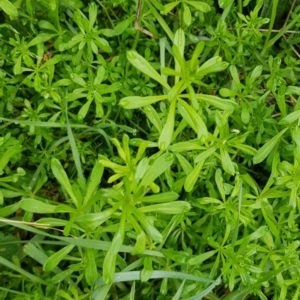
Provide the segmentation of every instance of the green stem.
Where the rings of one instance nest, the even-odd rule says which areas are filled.
[[[174,35],[171,30],[167,24],[161,16],[152,5],[149,2],[147,3],[150,10],[156,19],[160,24],[172,42],[173,42],[174,38]]]
[[[238,0],[238,10],[241,15],[242,13],[242,6],[243,8],[242,4],[242,0]],[[233,2],[232,1],[232,3],[233,3]]]
[[[278,2],[278,0],[273,0],[272,6],[272,10],[271,17],[268,30],[267,35],[262,53],[264,53],[266,50],[268,46],[269,41],[270,39],[274,24],[276,17]]]
[[[107,17],[111,25],[111,26],[113,30],[115,26],[114,25],[113,21],[112,21],[108,12],[105,6],[106,5],[104,5],[98,0],[96,0],[99,5],[101,6]]]
[[[269,48],[281,37],[292,27],[300,20],[300,14],[298,14],[296,18],[286,26],[279,31],[278,34],[275,35],[275,37],[273,37],[263,49],[261,53],[261,56],[264,56],[268,48]]]

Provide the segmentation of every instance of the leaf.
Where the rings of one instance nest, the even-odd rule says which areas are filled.
[[[151,105],[146,105],[148,106],[144,107],[144,112],[149,120],[155,127],[158,131],[160,134],[162,130],[162,123],[158,113],[157,112]]]
[[[174,36],[174,44],[172,48],[173,54],[175,58],[175,71],[179,73],[185,73],[185,63],[184,58],[185,38],[185,34],[184,32],[180,27],[176,32]],[[179,77],[175,77],[175,84],[179,81]]]
[[[206,75],[210,73],[220,72],[224,70],[228,67],[229,64],[227,62],[223,62],[221,57],[216,57],[213,57],[208,60],[202,65],[199,67],[196,74],[197,78],[201,78]]]
[[[179,300],[181,296],[185,283],[185,279],[181,284],[175,295],[173,296],[172,300]]]
[[[177,193],[173,192],[164,192],[166,193],[162,193],[154,195],[143,197],[141,201],[144,203],[159,203],[172,202],[178,199],[179,195]]]
[[[20,267],[16,265],[8,260],[0,256],[0,265],[2,265],[8,268],[8,270],[13,270],[16,272],[29,279],[29,281],[33,283],[37,283],[45,285],[48,285],[48,282],[45,281],[39,277],[28,272],[24,270]]]
[[[187,263],[189,265],[199,265],[204,261],[208,259],[214,255],[217,251],[218,250],[212,250],[196,256],[188,260]]]
[[[203,162],[206,160],[206,159],[214,154],[217,148],[215,147],[210,147],[212,148],[205,150],[207,151],[204,151],[197,156],[194,161],[196,162],[194,163]]]
[[[82,77],[75,73],[71,73],[70,76],[73,81],[79,85],[83,87],[87,86],[86,85],[86,83]]]
[[[58,181],[63,187],[71,198],[76,206],[77,208],[78,206],[78,201],[73,191],[67,175],[59,161],[55,158],[52,158],[51,163],[51,168],[54,175]]]
[[[168,90],[170,90],[171,89],[167,82],[163,79],[159,73],[140,55],[135,51],[133,50],[129,50],[131,51],[127,51],[127,58],[130,63],[136,68],[143,73],[153,79],[159,83]]]
[[[188,4],[192,6],[198,10],[202,12],[209,12],[211,9],[209,5],[203,2],[199,1],[184,1]]]
[[[175,201],[177,202],[167,203],[163,203],[154,205],[150,205],[143,207],[139,208],[139,211],[145,213],[149,212],[167,214],[178,214],[182,213],[187,212],[191,209],[191,205],[187,202],[183,201]]]
[[[126,97],[120,100],[119,105],[126,109],[134,109],[150,105],[159,101],[165,100],[169,97],[165,95],[160,95],[158,96],[146,96],[148,97],[132,96]]]
[[[168,148],[172,140],[172,136],[174,131],[175,111],[176,105],[176,99],[173,99],[170,106],[169,111],[166,122],[163,128],[159,138],[158,145],[159,143],[159,148],[163,151]]]
[[[63,55],[55,55],[55,56],[43,64],[41,68],[46,68],[50,66],[52,66],[56,64],[61,61],[63,57],[61,56]]]
[[[99,37],[95,37],[95,39],[93,41],[99,48],[108,53],[112,52],[112,50],[110,46],[109,45],[108,41],[104,39]]]
[[[163,173],[172,165],[174,157],[173,155],[169,153],[165,153],[158,157],[153,163],[147,171],[144,176],[141,182],[140,183],[139,187],[147,187],[158,177]]]
[[[206,103],[222,110],[229,110],[227,111],[234,110],[237,106],[238,105],[234,102],[229,100],[226,100],[216,96],[200,94],[196,94],[196,98],[200,101],[206,102]]]
[[[14,213],[19,209],[19,203],[15,203],[13,204],[4,206],[6,207],[1,207],[0,212],[0,217],[5,217],[9,216]]]
[[[194,186],[198,179],[199,175],[204,163],[204,161],[200,161],[192,171],[187,177],[185,181],[184,187],[186,192],[191,192],[193,190]]]
[[[141,272],[141,281],[144,282],[148,281],[151,276],[153,272],[152,259],[151,257],[145,257],[144,260],[144,267]]]
[[[130,24],[131,23],[132,23],[135,18],[133,15],[130,19],[130,17],[120,22],[115,26],[114,30],[116,33],[116,35],[120,35],[127,29]]]
[[[65,257],[66,256],[70,253],[75,246],[76,245],[68,245],[56,252],[51,256],[49,257],[43,266],[43,270],[46,271],[50,271],[54,269]]]
[[[220,149],[221,159],[221,163],[223,168],[225,172],[231,175],[234,175],[235,171],[235,169],[231,159],[227,151],[224,150],[224,147],[221,147]]]
[[[52,31],[57,32],[57,30],[49,21],[45,20],[42,20],[38,22],[38,26],[42,29],[44,29]]]
[[[18,12],[16,8],[10,1],[6,0],[0,0],[0,7],[4,12],[6,14],[12,18],[14,18],[18,16]]]
[[[90,286],[94,285],[98,277],[97,266],[95,259],[94,250],[90,249],[86,249],[86,259],[87,263],[85,273],[85,277],[88,284]]]
[[[105,256],[103,264],[103,277],[106,283],[112,283],[113,281],[115,270],[116,258],[124,239],[125,229],[126,210],[123,205],[123,212],[121,217],[120,224],[118,230],[114,236],[111,244]]]
[[[93,99],[92,99],[88,101],[83,105],[82,106],[79,111],[78,114],[78,118],[81,120],[83,120],[86,116],[89,110],[90,106],[93,101]]]
[[[12,158],[22,151],[23,150],[21,145],[15,145],[15,146],[8,148],[4,153],[1,153],[0,166],[0,175],[3,174],[3,171],[6,166],[10,160]]]
[[[93,1],[89,6],[89,24],[90,30],[92,29],[96,21],[97,15],[97,6]]]
[[[38,44],[43,43],[51,39],[57,35],[55,34],[42,33],[40,34],[34,38],[27,44],[27,48],[29,48]]]
[[[149,222],[143,213],[138,210],[137,208],[133,207],[131,209],[136,219],[141,225],[147,234],[153,241],[161,243],[163,240],[163,238],[161,234],[156,228],[156,227]]]
[[[22,208],[24,210],[29,212],[42,214],[53,213],[55,212],[56,206],[45,203],[44,202],[29,198],[25,198],[27,199],[23,199],[19,202],[20,208]]]
[[[186,5],[183,1],[183,19],[184,23],[188,28],[192,22],[191,12],[188,6],[189,5]]]
[[[182,152],[194,150],[205,150],[205,147],[200,145],[201,144],[197,141],[189,141],[185,142],[179,142],[169,147],[170,150],[174,152]]]
[[[253,159],[253,163],[256,164],[257,164],[263,161],[276,146],[279,142],[284,133],[289,129],[287,128],[285,128],[270,140],[257,151],[256,155],[254,155]]]
[[[87,186],[87,190],[85,195],[83,205],[87,204],[90,199],[93,195],[97,189],[99,185],[100,184],[104,169],[103,165],[101,164],[99,160],[96,160],[95,164],[91,173]]]
[[[230,5],[233,0],[218,0],[218,5],[219,3],[220,8],[224,9]]]
[[[208,133],[207,129],[205,124],[197,112],[183,100],[179,99],[178,102],[178,108],[180,113],[186,121],[192,128],[197,134],[198,139],[202,137],[202,136],[206,138]]]
[[[173,9],[180,3],[176,1],[177,2],[172,2],[164,5],[164,11],[163,9],[162,14],[166,14],[168,13]]]
[[[245,289],[237,290],[232,292],[224,298],[221,300],[242,300],[246,299],[246,298],[250,293],[249,289],[247,288],[243,288]]]
[[[175,279],[188,280],[196,282],[213,283],[217,281],[204,277],[197,276],[182,272],[170,271],[154,271],[149,279],[156,279],[171,278]],[[113,283],[126,282],[131,281],[140,280],[140,275],[141,271],[131,271],[127,272],[120,272],[115,274],[113,279]],[[97,285],[99,286],[104,284],[105,282],[103,278],[100,278],[96,284]],[[197,298],[200,299],[202,298]]]
[[[285,117],[279,121],[279,124],[290,124],[298,120],[299,122],[300,116],[300,110],[296,110],[298,111],[295,111],[289,114]]]
[[[80,226],[89,230],[94,230],[103,223],[109,219],[114,212],[116,210],[112,209],[107,209],[107,210],[97,213],[87,213],[77,217],[76,221]]]

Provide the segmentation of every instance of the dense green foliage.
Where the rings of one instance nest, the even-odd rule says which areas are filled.
[[[129,299],[211,300],[256,299],[296,300],[300,298],[299,221],[300,199],[300,108],[298,27],[300,23],[299,1],[272,0],[204,0],[200,1],[180,0],[93,0],[0,0],[0,292],[0,299]]]

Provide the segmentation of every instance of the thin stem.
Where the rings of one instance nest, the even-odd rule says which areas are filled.
[[[138,0],[138,3],[136,17],[134,25],[134,28],[139,31],[153,38],[158,39],[160,39],[157,37],[147,30],[141,27],[140,27],[139,23],[141,18],[141,14],[142,10],[143,0]]]
[[[242,13],[242,0],[238,0],[238,10],[241,15]]]
[[[283,28],[287,25],[288,21],[290,18],[290,16],[294,8],[296,1],[297,0],[294,0],[292,4],[287,17],[283,26],[281,27]]]
[[[267,35],[262,53],[264,53],[266,50],[268,46],[268,43],[270,39],[271,35],[275,20],[277,11],[278,1],[279,0],[273,0],[272,5],[272,10],[271,17],[268,30],[267,33]]]
[[[269,48],[280,38],[292,27],[300,20],[300,14],[298,14],[296,18],[286,26],[280,30],[276,36],[272,38],[264,48],[261,53],[261,56],[264,56],[268,48]]]
[[[108,12],[105,6],[106,5],[104,5],[100,2],[102,1],[96,0],[99,5],[101,6],[107,17],[113,29],[115,28],[113,27],[115,27],[113,22],[112,21]]]

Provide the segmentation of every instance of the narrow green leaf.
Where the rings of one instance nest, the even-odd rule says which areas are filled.
[[[172,2],[164,5],[164,10],[162,12],[163,14],[167,14],[168,13],[173,9],[180,3],[176,1],[177,2]]]
[[[243,288],[245,289],[237,290],[236,290],[232,292],[224,298],[222,299],[225,300],[242,300],[246,299],[246,298],[249,294],[249,289],[247,288]]]
[[[1,207],[0,212],[0,217],[7,217],[13,214],[14,213],[20,208],[19,203],[15,203],[13,204],[4,206],[6,207]]]
[[[56,206],[45,203],[44,202],[29,198],[25,198],[27,199],[23,199],[19,202],[20,208],[22,208],[24,210],[29,212],[42,214],[46,213],[46,214],[55,212]]]
[[[204,151],[197,156],[194,161],[196,162],[194,163],[203,162],[208,158],[214,154],[217,148],[216,147],[212,147],[210,148],[205,151]]]
[[[220,149],[221,159],[221,163],[223,168],[225,172],[231,175],[234,175],[235,171],[235,169],[232,161],[227,151],[225,151],[224,147],[221,147]]]
[[[169,97],[165,95],[160,95],[158,96],[149,96],[145,97],[135,96],[131,96],[123,98],[120,100],[119,105],[126,109],[134,109],[150,105],[159,101],[165,100]]]
[[[166,193],[162,193],[149,196],[143,197],[141,201],[144,203],[159,203],[172,202],[178,199],[179,195],[177,193],[173,192],[164,192]]]
[[[145,257],[144,260],[144,267],[141,272],[141,281],[144,282],[148,281],[153,273],[152,257]]]
[[[73,157],[77,171],[78,178],[83,182],[85,182],[85,176],[84,178],[81,162],[81,160],[77,146],[70,124],[68,114],[68,104],[66,101],[65,106],[65,110],[66,124],[69,141],[71,148],[73,156]]]
[[[6,267],[10,270],[12,270],[20,274],[29,279],[29,281],[33,283],[37,283],[45,285],[49,284],[42,279],[24,270],[18,266],[11,262],[1,256],[0,257],[0,265],[2,265]]]
[[[215,283],[216,281],[208,278],[191,275],[183,272],[169,271],[154,271],[149,279],[154,279],[171,278],[175,279],[188,280],[198,282],[211,283]],[[113,279],[113,283],[125,282],[137,280],[140,280],[140,275],[141,271],[132,271],[128,272],[120,272],[115,274]],[[105,284],[105,282],[103,278],[101,278],[97,281],[96,285],[100,286]]]
[[[93,1],[89,6],[89,25],[90,29],[92,29],[96,21],[97,15],[97,6]]]
[[[234,102],[229,100],[226,100],[216,96],[200,94],[196,94],[196,98],[200,101],[206,102],[206,103],[222,110],[234,110],[237,106],[238,105]]]
[[[116,258],[120,248],[123,242],[125,233],[126,208],[123,205],[123,210],[120,222],[119,228],[115,235],[114,236],[111,244],[105,256],[103,264],[103,277],[106,283],[113,283],[113,277],[114,279]]]
[[[194,186],[198,179],[199,175],[204,163],[204,161],[200,161],[193,170],[187,177],[185,181],[184,187],[186,192],[191,192],[193,190]]]
[[[151,239],[156,242],[161,243],[163,240],[163,238],[161,234],[156,228],[154,225],[153,225],[146,219],[145,215],[136,208],[135,207],[131,207],[132,211],[136,219],[140,224],[149,237]]]
[[[193,142],[194,141],[188,141],[186,142],[179,142],[169,147],[171,151],[176,152],[181,152],[195,150],[203,150],[207,149],[203,146],[197,141]]]
[[[55,158],[52,158],[51,163],[51,168],[54,175],[58,181],[66,191],[73,201],[77,208],[78,206],[78,201],[73,191],[67,175],[59,161]]]
[[[95,251],[91,249],[86,249],[86,253],[85,251],[86,257],[86,262],[85,277],[88,284],[90,286],[94,285],[98,277],[97,266],[95,259],[95,255],[94,253]]]
[[[144,74],[150,77],[159,83],[168,90],[170,90],[171,89],[167,82],[163,79],[157,71],[140,55],[135,51],[131,50],[127,52],[127,58],[131,64]]]
[[[71,73],[70,76],[73,81],[79,85],[83,87],[87,86],[86,85],[86,83],[83,78],[79,75],[75,73]]]
[[[115,209],[107,209],[107,210],[97,213],[88,213],[81,215],[78,218],[77,216],[76,222],[82,226],[82,227],[87,229],[90,230],[94,230],[99,226],[110,218],[113,213],[114,213]]]
[[[176,32],[174,36],[174,40],[173,42],[174,44],[172,48],[173,54],[175,58],[175,71],[179,73],[184,73],[185,71],[184,51],[185,45],[185,34],[184,32],[180,27]],[[175,84],[178,83],[179,79],[179,78],[177,75],[175,78]]]
[[[103,165],[101,164],[99,160],[96,160],[95,164],[92,171],[87,185],[87,189],[83,204],[85,205],[90,199],[93,195],[97,189],[99,185],[100,184],[104,169]]]
[[[154,182],[157,177],[158,177],[168,169],[172,164],[174,159],[173,155],[169,153],[165,153],[158,157],[153,163],[147,171],[144,176],[141,182],[140,183],[139,187],[147,187],[152,183]]]
[[[10,1],[6,0],[0,0],[0,7],[4,12],[4,13],[8,15],[9,17],[14,18],[18,16],[18,12],[16,8]]]
[[[162,151],[166,150],[169,146],[172,140],[172,136],[174,131],[175,111],[176,107],[176,99],[173,99],[170,106],[168,116],[166,122],[160,135],[158,143],[159,143],[159,147]]]
[[[3,170],[10,160],[12,158],[22,151],[22,145],[16,145],[9,148],[3,153],[1,153],[0,166],[0,175],[3,174]]]
[[[199,1],[184,1],[188,4],[192,6],[198,10],[202,12],[209,12],[211,10],[210,6],[206,3]]]
[[[253,158],[253,163],[256,164],[257,164],[263,161],[276,146],[279,142],[284,133],[289,129],[287,128],[284,129],[276,135],[258,150],[256,154]]]
[[[51,256],[49,257],[43,266],[43,268],[45,271],[49,271],[55,268],[60,262],[60,261],[64,259],[66,255],[68,255],[75,246],[71,244],[71,245],[66,246],[60,250],[56,252]]]
[[[279,124],[290,124],[296,121],[299,121],[300,117],[300,110],[298,110],[289,114],[285,117],[279,121]]]
[[[214,255],[218,251],[216,250],[212,250],[196,256],[192,258],[187,261],[187,264],[195,266],[195,265],[199,265],[200,264],[204,261],[208,259]]]
[[[158,131],[160,134],[162,130],[162,123],[158,113],[157,112],[151,105],[146,105],[148,106],[144,107],[144,112],[149,120],[155,127]]]
[[[188,202],[182,201],[175,201],[177,202],[167,203],[163,203],[154,205],[150,205],[143,207],[139,208],[139,211],[145,213],[149,212],[167,214],[179,214],[184,212],[188,212],[191,208],[191,206]]]
[[[178,108],[180,113],[186,121],[192,128],[197,134],[197,138],[201,138],[202,136],[206,138],[208,133],[207,129],[205,124],[197,112],[190,106],[184,101],[180,99],[178,99]]]
[[[192,21],[191,11],[190,10],[188,5],[186,5],[183,1],[183,21],[187,28],[188,27],[191,25]]]

